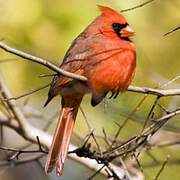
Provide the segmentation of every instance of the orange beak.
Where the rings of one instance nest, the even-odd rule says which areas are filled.
[[[121,37],[127,37],[134,36],[135,32],[134,30],[129,27],[131,26],[127,26],[120,31]]]

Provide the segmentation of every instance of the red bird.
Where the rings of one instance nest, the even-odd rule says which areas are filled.
[[[112,92],[112,97],[116,97],[120,91],[125,91],[131,82],[134,75],[136,64],[136,53],[134,44],[130,41],[129,37],[134,35],[134,31],[132,30],[123,16],[111,8],[103,6],[98,6],[102,14],[96,18],[72,43],[65,56],[60,68],[67,71],[87,77],[88,82],[86,83],[60,75],[56,75],[53,80],[48,94],[48,98],[45,104],[45,106],[50,102],[53,97],[59,94],[63,97],[61,101],[62,107],[61,112],[48,155],[45,167],[45,172],[49,174],[56,165],[56,171],[57,175],[62,175],[64,162],[67,156],[70,141],[78,109],[85,93],[92,93],[91,105],[95,106],[101,102],[108,92]]]

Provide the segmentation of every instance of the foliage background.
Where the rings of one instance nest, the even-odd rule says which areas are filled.
[[[37,56],[42,57],[56,64],[59,64],[71,42],[99,13],[98,9],[96,5],[99,4],[109,6],[119,10],[131,7],[144,2],[139,0],[90,0],[86,1],[82,0],[73,0],[69,1],[61,0],[5,0],[7,1],[0,0],[0,38],[2,38],[12,46]],[[167,0],[162,1],[156,0],[146,6],[126,13],[124,14],[132,28],[136,31],[136,35],[133,40],[137,48],[137,72],[133,84],[139,86],[144,86],[155,87],[179,75],[180,65],[180,32],[175,32],[168,36],[164,37],[162,35],[179,24],[180,16],[180,0],[175,0],[171,1]],[[85,96],[82,106],[91,124],[95,129],[95,133],[102,134],[102,126],[112,138],[117,128],[114,122],[122,123],[125,118],[135,107],[144,95],[139,95],[128,92],[119,96],[116,100],[110,101],[108,99],[105,108],[103,103],[95,108],[90,107],[90,96]],[[51,81],[51,78],[38,78],[40,74],[52,73],[47,69],[43,68],[36,64],[20,60],[19,58],[13,57],[14,61],[0,64],[0,68],[8,86],[14,95],[18,95],[27,91],[35,87],[38,87]],[[25,177],[31,179],[56,179],[53,174],[48,177],[44,177],[43,172],[38,170],[35,164],[16,167],[15,169],[8,168],[0,171],[0,176],[5,177],[2,179],[15,179],[15,177],[22,179]],[[138,122],[145,120],[154,98],[149,96],[132,118],[136,120],[130,120],[121,133],[120,138],[124,139],[132,136],[140,132],[143,124]],[[54,114],[60,108],[58,96],[46,109],[41,108],[46,98],[48,89],[45,89],[31,96],[28,104],[48,114]],[[65,178],[70,179],[75,176],[78,179],[83,179],[92,173],[89,170],[75,162],[68,161],[65,168]],[[167,180],[172,176],[174,180],[179,179],[180,164],[168,165],[159,179]],[[169,153],[173,157],[179,157],[180,153],[177,148],[167,148],[158,150],[152,150],[152,152],[158,160],[164,160]],[[74,132],[84,137],[87,132],[87,127],[81,114],[79,112]],[[169,108],[172,108],[180,103],[179,99],[166,98],[161,100],[161,104]],[[144,168],[146,179],[151,179],[160,167],[156,166],[152,168]],[[173,118],[170,123],[180,129],[180,123],[178,118]],[[152,160],[144,155],[140,160],[142,166]],[[0,60],[8,58],[12,59],[12,55],[0,52]],[[180,86],[178,81],[169,87],[173,88]],[[49,132],[52,133],[55,125],[53,122]],[[156,116],[161,115],[161,111],[157,109]],[[75,135],[72,141],[79,143]],[[23,100],[19,100],[19,104],[22,104]],[[33,168],[29,173],[29,167]],[[100,175],[97,179],[103,179]]]

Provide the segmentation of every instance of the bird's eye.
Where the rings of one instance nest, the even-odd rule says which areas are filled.
[[[112,26],[113,29],[117,35],[120,35],[120,31],[128,25],[127,23],[123,24],[117,23],[113,23]]]

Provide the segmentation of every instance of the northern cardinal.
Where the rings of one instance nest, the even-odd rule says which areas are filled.
[[[52,171],[55,166],[57,175],[62,175],[64,162],[67,156],[70,141],[78,109],[85,93],[92,93],[91,105],[95,106],[101,102],[108,92],[112,92],[112,97],[116,97],[120,91],[125,91],[131,82],[134,75],[136,63],[136,54],[135,47],[129,38],[129,37],[134,35],[134,31],[132,30],[123,16],[111,8],[103,6],[98,6],[102,14],[96,18],[72,43],[65,56],[60,68],[70,72],[78,74],[87,77],[88,81],[86,83],[60,75],[56,75],[53,80],[48,94],[48,98],[45,104],[45,106],[50,102],[52,98],[59,94],[62,96],[61,104],[62,104],[61,112],[48,155],[45,170],[46,174]]]

